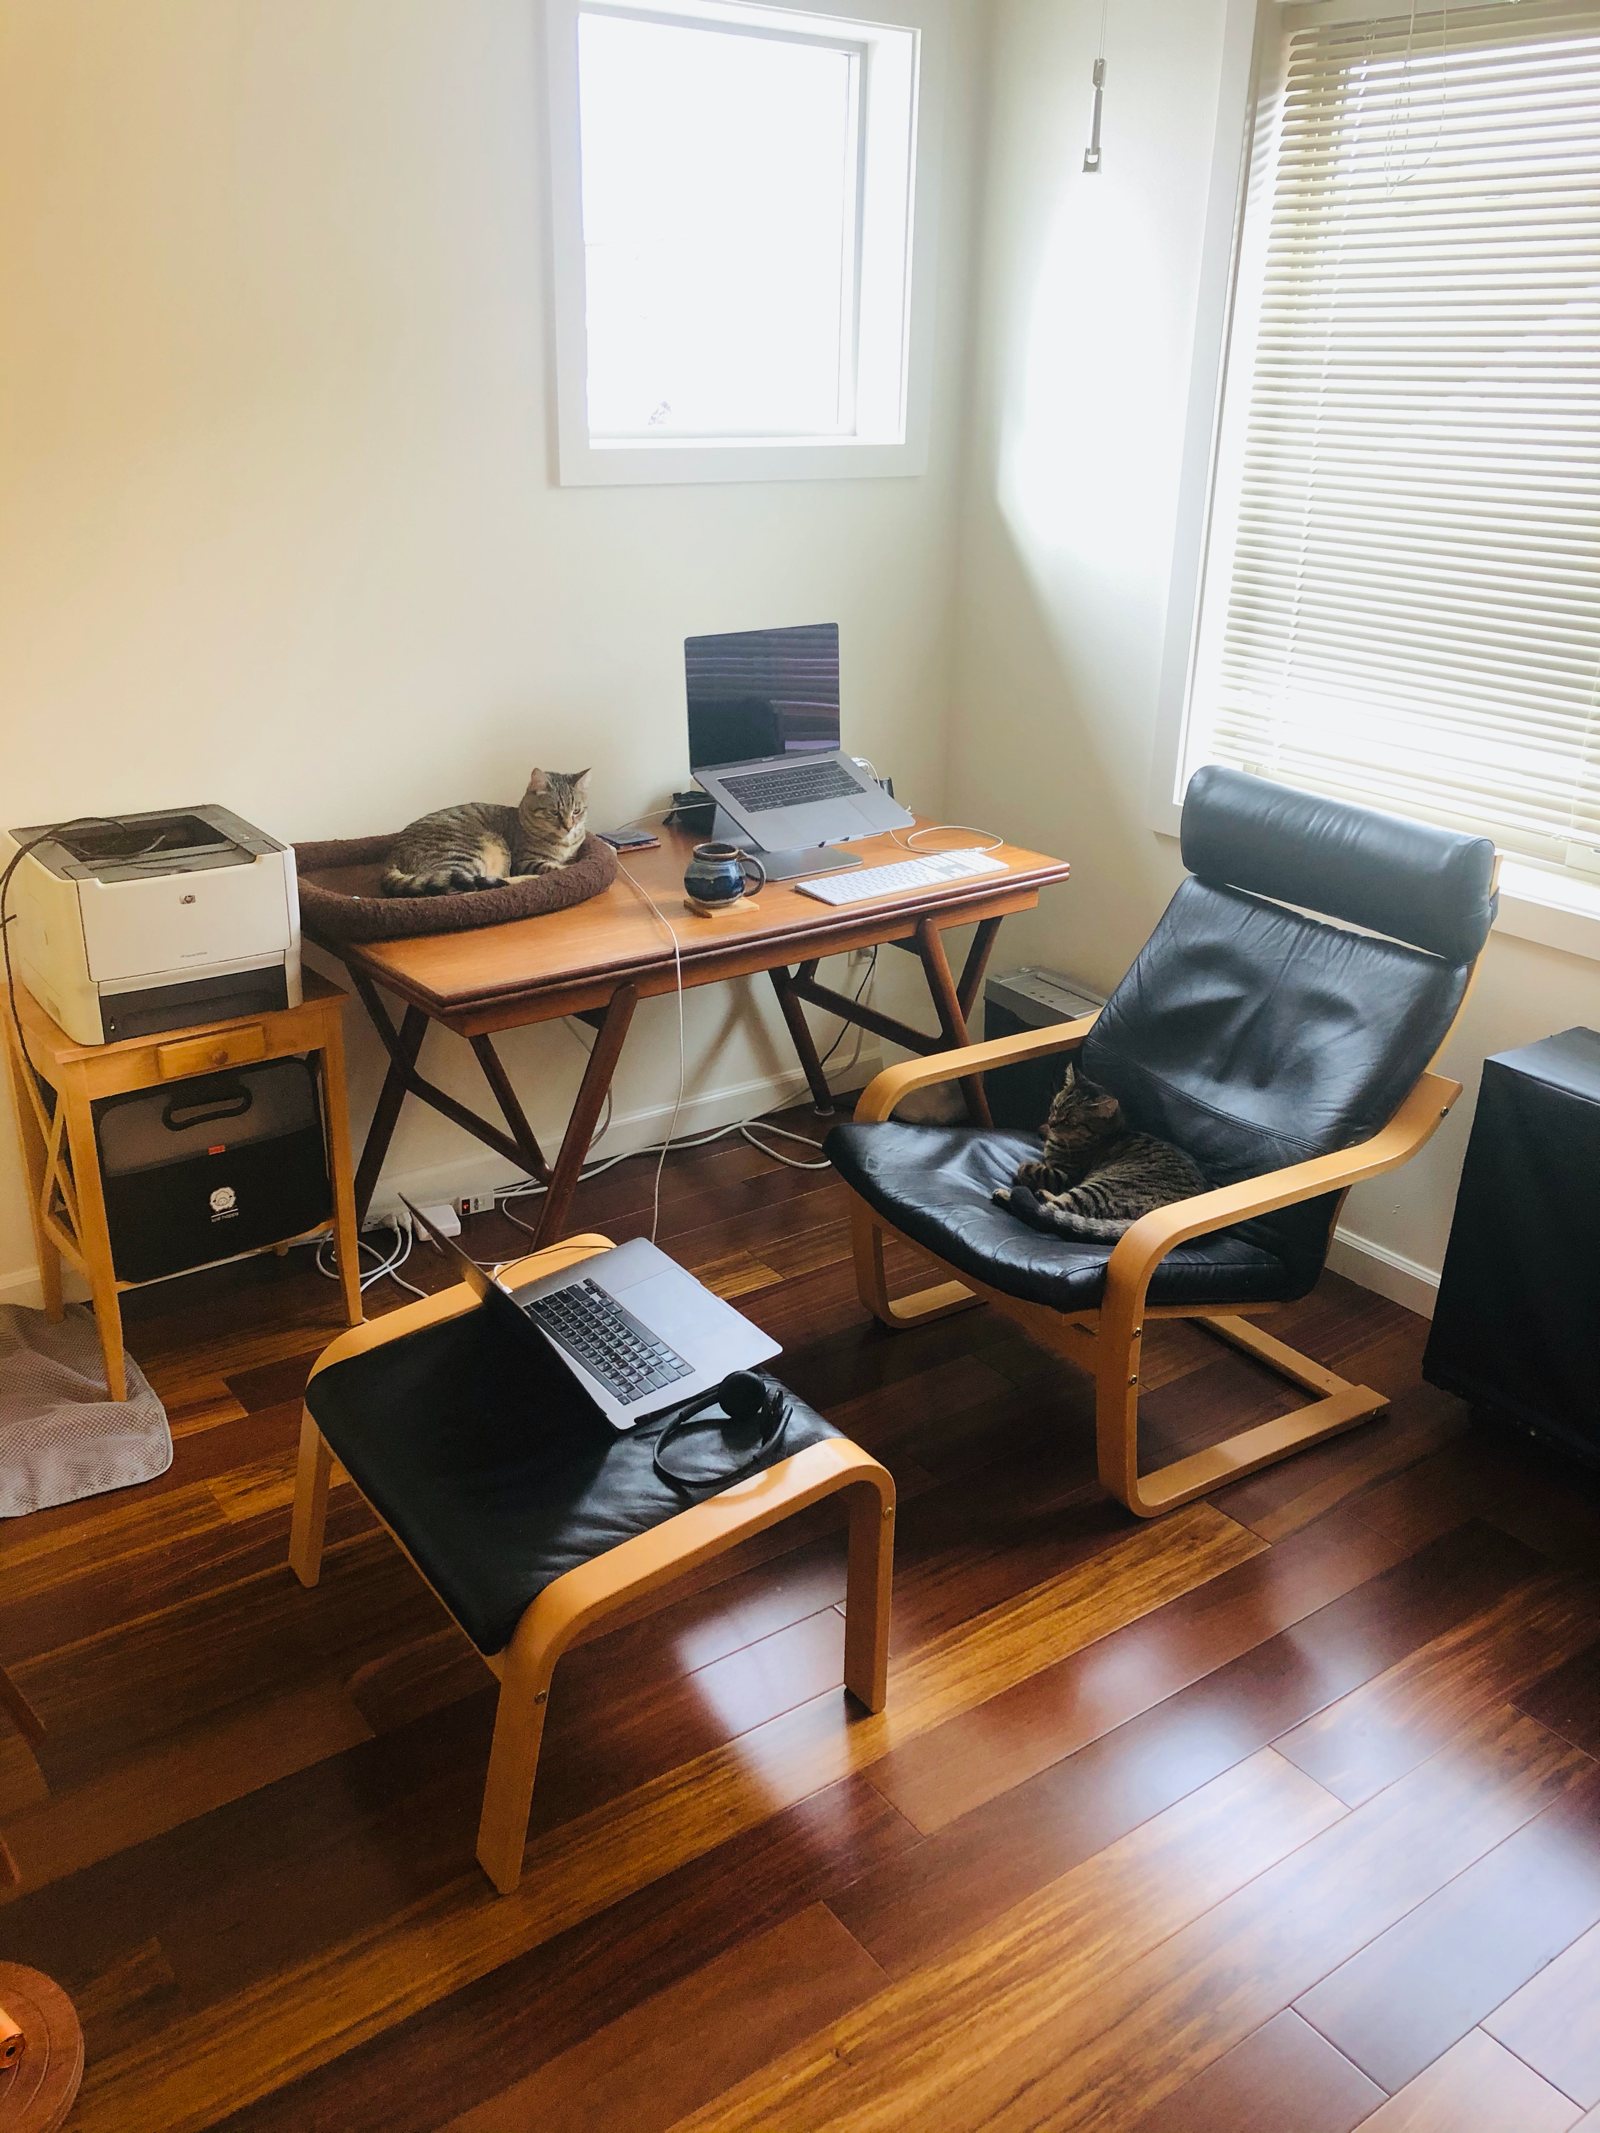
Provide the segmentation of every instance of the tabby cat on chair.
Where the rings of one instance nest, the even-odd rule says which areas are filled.
[[[1128,1127],[1117,1099],[1069,1067],[1046,1120],[1042,1159],[1021,1164],[1011,1185],[996,1188],[992,1197],[1034,1228],[1073,1239],[1113,1242],[1144,1213],[1206,1191],[1206,1180],[1191,1159],[1174,1145]]]
[[[590,770],[564,774],[534,768],[520,804],[466,803],[435,810],[411,823],[399,836],[381,885],[389,895],[442,894],[500,887],[513,877],[555,871],[575,859],[585,843]]]

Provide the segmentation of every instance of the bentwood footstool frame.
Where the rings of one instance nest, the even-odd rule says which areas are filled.
[[[664,1509],[656,1522],[611,1543],[601,1536],[595,1549],[538,1589],[499,1649],[485,1649],[483,1621],[469,1622],[444,1588],[451,1579],[425,1567],[385,1494],[380,1459],[358,1472],[344,1456],[352,1480],[501,1683],[476,1855],[497,1890],[509,1894],[519,1883],[549,1689],[557,1661],[570,1646],[609,1615],[824,1498],[842,1493],[848,1508],[848,1566],[844,1673],[846,1689],[869,1713],[882,1709],[886,1694],[894,1503],[893,1479],[877,1461],[797,1402],[817,1438],[734,1485]],[[477,1298],[462,1284],[346,1332],[330,1344],[313,1367],[303,1420],[290,1546],[290,1565],[306,1587],[319,1577],[334,1449],[312,1412],[321,1374],[477,1311]],[[584,1235],[531,1255],[504,1270],[509,1284],[520,1285],[610,1248],[604,1237]],[[602,1446],[590,1455],[595,1468],[610,1455]]]

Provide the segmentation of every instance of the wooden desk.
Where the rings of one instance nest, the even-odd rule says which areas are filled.
[[[97,1099],[200,1075],[237,1064],[315,1053],[321,1054],[323,1111],[334,1203],[334,1237],[346,1316],[352,1326],[362,1319],[344,1068],[342,1016],[347,997],[339,987],[308,971],[302,1005],[97,1046],[78,1044],[19,983],[14,998],[28,1052],[26,1061],[18,1050],[17,1032],[0,991],[0,1007],[46,1311],[53,1320],[62,1314],[61,1262],[73,1264],[89,1281],[112,1399],[127,1397],[119,1295],[140,1284],[120,1279],[114,1270],[92,1106]],[[55,1094],[52,1106],[40,1091],[41,1078]]]
[[[367,1212],[404,1098],[411,1093],[547,1186],[536,1235],[546,1245],[563,1235],[571,1202],[637,1002],[675,991],[675,954],[659,922],[623,876],[603,895],[571,909],[474,931],[370,943],[318,942],[344,964],[391,1060],[355,1178],[358,1216]],[[994,852],[1006,871],[941,884],[863,906],[832,907],[775,882],[730,911],[705,919],[684,908],[681,879],[696,838],[667,828],[659,849],[622,857],[678,935],[685,989],[763,972],[769,975],[817,1106],[831,1109],[830,1091],[803,1010],[809,1002],[919,1054],[967,1044],[969,1019],[1002,918],[1037,905],[1041,889],[1068,876],[1066,863],[1004,844]],[[492,1043],[503,1030],[571,1016],[587,1021],[598,1033],[556,1160],[548,1164]],[[939,1027],[930,1035],[817,982],[822,957],[902,941],[922,962]],[[481,1116],[418,1072],[418,1056],[430,1021],[468,1040],[478,1060],[504,1125]],[[952,926],[978,927],[958,981],[952,973],[941,936]],[[887,835],[851,846],[868,867],[906,859],[904,848]],[[980,1083],[967,1089],[973,1115],[988,1120]],[[379,992],[405,1003],[397,1026]]]

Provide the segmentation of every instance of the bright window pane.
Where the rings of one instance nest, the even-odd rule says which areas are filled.
[[[836,434],[852,426],[857,144],[856,59],[838,47],[598,13],[580,17],[579,61],[588,353],[587,402],[591,436],[725,437]]]

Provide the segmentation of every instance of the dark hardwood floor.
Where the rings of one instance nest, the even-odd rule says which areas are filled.
[[[784,1341],[787,1379],[891,1465],[902,1491],[890,1704],[870,1719],[842,1701],[842,1540],[827,1518],[789,1528],[569,1658],[556,1680],[523,1888],[495,1898],[471,1854],[493,1710],[490,1677],[346,1484],[334,1490],[324,1581],[306,1593],[284,1567],[300,1387],[336,1322],[334,1292],[295,1253],[131,1298],[130,1346],[170,1405],[178,1453],[160,1481],[0,1528],[0,1651],[49,1727],[39,1765],[0,1727],[0,1812],[27,1883],[0,1911],[0,1954],[50,1971],[76,1996],[88,2039],[80,2133],[498,2133],[1083,2128],[1125,2133],[1541,2133],[1600,2121],[1600,1493],[1582,1473],[1482,1428],[1419,1379],[1422,1322],[1333,1276],[1278,1322],[1314,1355],[1393,1394],[1390,1417],[1154,1525],[1132,1522],[1095,1486],[1087,1384],[981,1312],[894,1337],[869,1326],[853,1296],[840,1187],[728,1140],[668,1163],[660,1241]],[[1167,1455],[1275,1411],[1276,1387],[1193,1331],[1167,1328],[1146,1349],[1152,1450]],[[573,1224],[623,1237],[647,1230],[652,1166],[632,1162],[583,1188]],[[480,1257],[515,1251],[519,1233],[493,1216],[470,1226]],[[437,1287],[437,1259],[419,1250],[409,1272]]]

